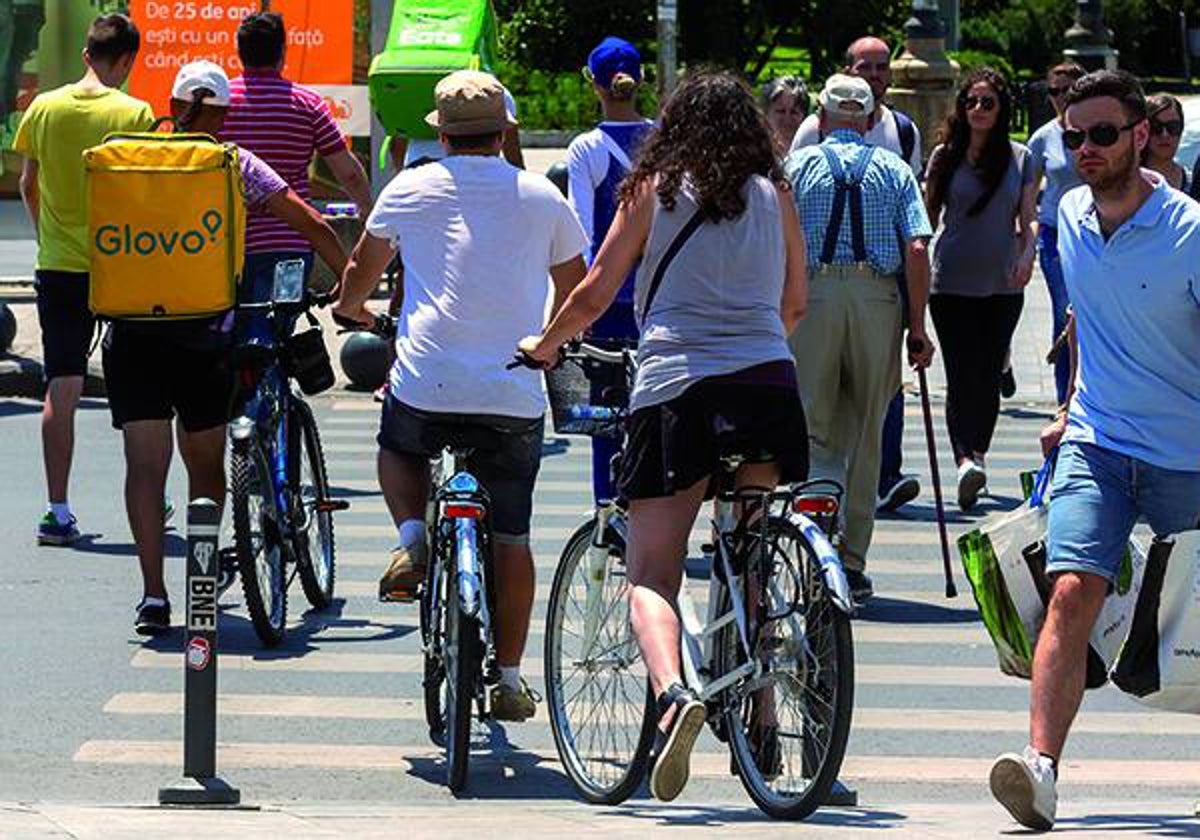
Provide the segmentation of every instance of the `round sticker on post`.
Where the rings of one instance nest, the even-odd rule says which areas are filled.
[[[193,670],[202,671],[207,667],[211,658],[211,649],[209,641],[202,637],[197,636],[190,639],[187,647],[186,656],[187,667]]]

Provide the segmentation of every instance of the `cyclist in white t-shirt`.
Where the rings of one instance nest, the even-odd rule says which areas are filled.
[[[378,436],[380,485],[399,533],[399,544],[380,583],[380,599],[410,601],[425,575],[427,552],[424,517],[429,488],[429,449],[423,432],[432,425],[462,425],[500,430],[504,446],[498,451],[473,454],[469,467],[490,495],[496,589],[496,646],[502,681],[492,692],[491,707],[497,720],[522,721],[535,714],[535,701],[519,672],[534,596],[534,566],[529,544],[533,491],[542,453],[544,400],[539,372],[505,369],[518,339],[542,327],[551,277],[554,289],[553,312],[584,276],[587,237],[566,200],[546,178],[519,170],[500,158],[503,132],[513,123],[506,114],[502,87],[490,74],[461,70],[441,80],[436,91],[437,110],[426,119],[439,131],[447,158],[400,173],[381,194],[351,259],[334,312],[340,317],[367,324],[373,319],[364,304],[398,248],[405,268],[396,350]]]

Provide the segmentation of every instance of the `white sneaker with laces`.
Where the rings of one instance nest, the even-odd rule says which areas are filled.
[[[974,507],[978,500],[979,495],[986,485],[986,474],[983,468],[972,459],[966,457],[958,467],[958,504],[961,510],[966,511]]]
[[[1054,825],[1057,804],[1056,777],[1052,761],[1039,753],[1030,746],[1026,746],[1022,754],[1008,753],[997,758],[991,768],[989,782],[991,791],[996,800],[1005,807],[1015,820],[1028,828],[1048,832]]]

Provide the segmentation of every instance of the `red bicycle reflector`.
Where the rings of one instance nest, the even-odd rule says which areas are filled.
[[[449,518],[461,518],[480,519],[484,517],[484,508],[480,505],[469,503],[447,503],[443,508],[443,515]]]
[[[838,504],[835,498],[828,496],[802,496],[793,500],[792,507],[794,512],[809,515],[827,515],[836,513],[838,509]]]

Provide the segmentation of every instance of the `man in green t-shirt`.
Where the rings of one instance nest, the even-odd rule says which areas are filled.
[[[148,130],[154,120],[150,106],[119,91],[133,67],[140,42],[138,29],[126,15],[112,14],[99,17],[91,25],[82,59],[88,68],[81,81],[38,95],[25,113],[12,145],[25,159],[19,190],[37,230],[38,255],[35,275],[47,387],[43,413],[42,434],[49,506],[37,529],[39,544],[68,545],[80,536],[66,497],[74,445],[74,416],[82,392],[88,352],[95,325],[88,306],[89,248],[85,174],[82,152],[98,144],[111,132]]]

